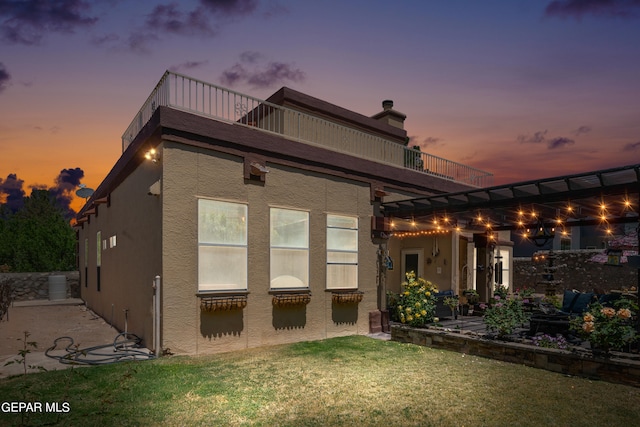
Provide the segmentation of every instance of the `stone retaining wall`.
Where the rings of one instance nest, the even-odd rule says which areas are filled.
[[[39,299],[45,300],[49,298],[49,288],[48,279],[50,275],[65,275],[67,279],[67,298],[80,298],[79,271],[71,271],[69,272],[21,273],[0,273],[0,283],[8,283],[12,289],[12,301],[40,300]]]
[[[638,286],[638,269],[629,267],[626,262],[620,266],[607,265],[588,261],[591,257],[602,251],[586,250],[572,250],[568,251],[557,251],[553,253],[558,257],[554,260],[554,265],[567,265],[557,270],[553,278],[564,281],[557,287],[557,293],[562,293],[564,289],[576,289],[582,291],[592,291],[597,288],[606,292],[615,289],[629,288],[633,286]],[[514,258],[513,265],[513,284],[514,290],[525,286],[529,288],[535,287],[537,293],[545,293],[546,285],[536,283],[541,280],[547,260],[534,261],[530,258]],[[547,255],[549,251],[541,251],[536,254]]]
[[[391,327],[391,336],[393,341],[413,344],[446,350],[519,364],[564,374],[601,380],[640,387],[640,360],[635,355],[629,354],[630,359],[614,358],[608,359],[593,357],[588,349],[579,353],[556,349],[537,347],[530,345],[490,340],[471,335],[449,332],[433,329],[412,328],[404,325],[394,324]]]

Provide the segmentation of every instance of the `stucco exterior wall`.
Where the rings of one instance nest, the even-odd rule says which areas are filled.
[[[155,276],[161,273],[161,224],[160,220],[162,196],[149,195],[149,187],[161,177],[162,163],[145,162],[139,165],[126,180],[110,193],[109,203],[97,204],[97,214],[89,216],[89,220],[79,228],[79,256],[80,286],[81,297],[91,309],[121,331],[126,330],[143,338],[143,345],[153,347],[153,294],[152,283]],[[100,281],[100,292],[97,288],[97,231],[101,231],[101,240],[106,240],[107,249],[103,249],[101,254]],[[116,247],[110,247],[108,239],[116,235]],[[85,261],[85,238],[88,245],[87,256]]]
[[[267,163],[268,172],[264,183],[244,180],[243,158],[208,150],[168,142],[164,144],[163,159],[164,170],[163,183],[163,346],[175,353],[199,354],[233,350],[250,347],[307,340],[321,339],[335,336],[368,333],[368,313],[377,308],[376,259],[377,246],[371,242],[370,219],[372,211],[369,185],[362,183],[306,171],[302,169]],[[197,236],[197,202],[200,197],[248,204],[248,305],[242,310],[202,312],[198,295]],[[308,211],[310,215],[309,275],[311,299],[308,305],[291,308],[277,308],[272,305],[269,275],[269,207],[291,208]],[[326,213],[358,216],[359,220],[359,290],[364,292],[363,302],[346,306],[333,304],[331,293],[326,291]]]
[[[447,232],[447,233],[413,237],[398,238],[392,237],[389,242],[389,254],[394,262],[394,270],[388,270],[386,276],[387,290],[396,293],[400,292],[401,284],[406,280],[402,268],[402,262],[403,250],[410,250],[421,249],[423,254],[422,259],[422,277],[436,284],[440,291],[457,288],[454,279],[459,259],[458,248],[453,239],[458,239],[457,233]],[[433,252],[435,239],[437,239],[439,254],[434,257]]]

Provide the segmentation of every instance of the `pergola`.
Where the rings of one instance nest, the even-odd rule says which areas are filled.
[[[627,223],[638,222],[640,183],[640,164],[583,173],[468,190],[460,192],[434,195],[385,203],[381,205],[384,216],[393,219],[408,220],[427,225],[432,228],[463,229],[475,231],[533,229],[540,226],[548,228],[561,228],[587,225]]]
[[[521,230],[522,236],[536,243],[546,243],[557,232],[564,234],[573,226],[601,225],[607,233],[612,233],[611,224],[639,222],[640,202],[640,164],[509,184],[382,203],[381,212],[393,225],[391,235],[418,233],[422,230],[453,230],[474,232],[477,236],[484,233],[490,240],[495,230]],[[640,269],[638,281],[640,286]]]

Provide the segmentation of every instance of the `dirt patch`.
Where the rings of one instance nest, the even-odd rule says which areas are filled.
[[[36,350],[30,347],[31,353],[27,355],[27,363],[31,365],[42,366],[48,370],[65,368],[69,366],[60,363],[56,360],[45,356],[44,351],[53,345],[56,338],[67,336],[71,337],[80,349],[94,346],[112,343],[119,332],[82,304],[77,303],[73,305],[54,305],[20,306],[10,307],[8,315],[0,323],[0,378],[22,373],[22,365],[13,364],[8,366],[4,366],[6,362],[18,358],[18,351],[22,349],[24,335],[24,331],[28,331],[30,335],[27,340],[38,343]]]

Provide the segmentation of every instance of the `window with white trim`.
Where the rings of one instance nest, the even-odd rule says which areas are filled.
[[[327,215],[327,274],[326,283],[327,289],[339,289],[350,288],[357,289],[358,285],[358,218],[338,215]]]
[[[198,199],[198,288],[201,291],[247,290],[247,267],[248,263],[247,236],[247,206],[243,204],[203,199]]]
[[[309,288],[309,213],[304,211],[276,208],[270,208],[270,289]]]

